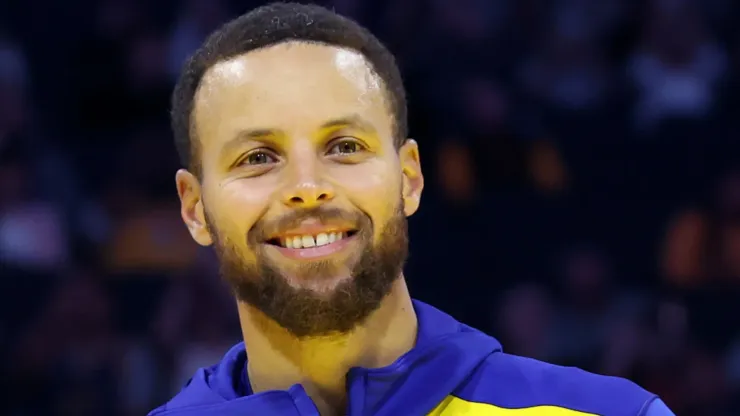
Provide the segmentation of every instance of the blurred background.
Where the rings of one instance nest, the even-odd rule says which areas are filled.
[[[338,0],[324,3],[368,26],[397,55],[408,88],[412,135],[420,143],[427,184],[421,210],[411,221],[411,254],[406,271],[412,294],[499,338],[508,352],[629,378],[661,396],[679,415],[740,415],[740,143],[736,138],[740,125],[740,3],[730,0]],[[172,396],[197,367],[214,363],[241,336],[232,299],[218,278],[212,253],[195,246],[181,222],[173,179],[178,164],[168,125],[168,98],[182,62],[222,22],[264,2],[243,0],[34,0],[0,2],[0,369],[0,414],[15,416],[58,415],[141,415]]]

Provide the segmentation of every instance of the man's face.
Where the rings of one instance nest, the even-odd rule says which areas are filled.
[[[220,258],[222,274],[235,290],[236,295],[297,336],[306,337],[349,331],[377,309],[399,275],[407,253],[406,217],[416,211],[423,186],[416,143],[410,140],[399,149],[394,146],[394,124],[382,83],[370,69],[365,59],[356,52],[324,45],[290,42],[254,51],[217,64],[207,72],[196,95],[193,115],[202,165],[202,182],[186,171],[178,172],[177,179],[183,215],[194,239],[205,246],[213,243]]]

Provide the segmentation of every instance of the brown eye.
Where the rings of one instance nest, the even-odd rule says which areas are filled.
[[[356,153],[364,149],[362,147],[358,142],[351,140],[342,140],[332,146],[329,151],[329,154],[351,154]]]
[[[248,155],[245,159],[243,163],[244,164],[252,165],[256,165],[267,164],[276,162],[275,157],[268,153],[264,151],[257,151]]]

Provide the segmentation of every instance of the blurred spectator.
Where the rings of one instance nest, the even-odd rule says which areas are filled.
[[[174,272],[186,269],[194,263],[197,247],[182,224],[175,194],[172,190],[172,175],[178,164],[167,143],[160,139],[167,134],[157,127],[142,127],[132,133],[115,159],[108,159],[108,170],[115,173],[114,178],[104,185],[107,211],[110,219],[110,237],[105,252],[105,260],[110,270],[127,271],[141,270],[146,271]],[[116,165],[110,166],[112,160]]]
[[[547,293],[542,287],[534,284],[521,284],[503,294],[503,300],[499,308],[493,311],[493,318],[496,323],[494,332],[510,353],[543,360],[551,359],[552,337],[550,321],[552,309],[551,302]]]
[[[726,371],[726,376],[728,385],[728,389],[730,389],[730,397],[734,397],[737,398],[740,393],[740,339],[737,339],[728,350],[725,363]],[[736,399],[734,405],[740,405],[740,403]]]
[[[562,280],[560,284],[564,302],[555,313],[555,331],[557,337],[553,352],[559,361],[585,368],[594,369],[598,368],[599,351],[608,346],[615,347],[607,342],[608,336],[615,326],[620,326],[632,337],[630,321],[640,319],[641,309],[640,297],[629,293],[623,288],[619,288],[614,285],[615,276],[608,258],[597,248],[585,246],[566,253],[562,260]],[[624,348],[635,348],[628,343]]]
[[[437,157],[442,188],[450,200],[460,202],[471,201],[479,191],[486,193],[499,190],[539,188],[546,191],[560,191],[566,186],[567,175],[562,159],[553,144],[544,138],[534,125],[517,120],[511,109],[512,103],[510,95],[498,84],[490,79],[478,76],[469,78],[457,89],[459,113],[451,118],[456,127],[450,126],[450,132],[440,145]]]
[[[723,177],[719,183],[711,201],[702,209],[687,209],[674,219],[669,228],[664,244],[662,266],[662,274],[675,288],[696,288],[702,284],[722,282],[739,286],[740,274],[740,173],[733,171]]]
[[[0,145],[14,135],[18,135],[28,121],[27,103],[28,69],[20,47],[0,38],[0,106],[1,110],[0,115]]]
[[[432,0],[429,18],[423,28],[425,32],[417,47],[416,64],[428,71],[447,77],[477,69],[494,70],[506,65],[507,47],[502,38],[496,36],[504,26],[506,12],[499,9],[508,7],[505,2],[488,2],[484,0],[464,0],[454,3],[443,0]]]
[[[686,367],[683,362],[687,357],[691,349],[689,334],[689,320],[687,307],[683,302],[672,300],[664,300],[659,302],[654,312],[653,331],[647,340],[649,344],[642,363],[645,368],[641,369],[640,379],[644,386],[659,395],[680,415],[685,406],[685,400],[682,383],[685,378]]]
[[[46,193],[49,169],[51,160],[45,156],[45,150],[34,151],[41,140],[31,129],[31,108],[28,91],[30,84],[23,54],[18,47],[9,43],[0,43],[0,129],[0,262],[33,269],[51,269],[62,266],[66,261],[69,254],[67,231],[62,212],[50,202],[51,193]],[[59,171],[58,185],[63,185],[63,171]]]
[[[176,393],[193,374],[197,368],[210,365],[224,354],[239,338],[237,315],[230,293],[218,278],[211,255],[201,252],[196,256],[197,262],[187,274],[178,276],[168,282],[163,296],[157,298],[152,312],[142,316],[150,321],[142,322],[144,328],[124,347],[123,364],[124,378],[120,384],[120,393],[124,400],[127,415],[141,414]],[[136,302],[135,296],[131,301]]]
[[[740,169],[725,176],[721,181],[718,188],[718,204],[717,221],[718,233],[715,272],[718,276],[729,283],[740,286]]]
[[[155,345],[140,339],[133,339],[122,346],[123,352],[120,365],[120,376],[117,393],[121,403],[120,414],[130,416],[145,414],[167,397],[163,392],[168,391],[169,381],[167,375],[170,371],[168,366],[169,362],[164,354],[159,354]]]
[[[690,0],[655,0],[651,2],[647,20],[639,47],[629,63],[628,73],[638,92],[638,101],[635,108],[635,121],[640,129],[650,129],[657,126],[661,121],[684,118],[696,120],[706,119],[715,105],[717,90],[727,70],[727,58],[724,51],[716,44],[701,15]]]
[[[596,23],[591,15],[572,11],[558,13],[551,32],[546,35],[543,49],[536,51],[521,72],[525,86],[531,95],[556,108],[571,111],[579,111],[592,110],[596,107],[605,105],[610,93],[609,89],[613,84],[610,79],[611,75],[602,49],[598,44],[597,30],[604,27],[595,27]]]
[[[729,399],[724,371],[721,366],[721,362],[716,355],[706,351],[696,350],[689,355],[688,361],[682,365],[687,367],[683,397],[686,403],[685,411],[676,414],[689,415],[728,415],[735,414],[727,411]]]
[[[217,277],[209,274],[198,274],[179,281],[171,287],[162,304],[154,327],[157,339],[161,345],[168,349],[173,359],[173,376],[170,387],[170,394],[176,393],[198,368],[210,365],[221,357],[239,338],[238,325],[235,321],[237,316],[235,307],[224,307],[224,303],[233,304],[228,297],[228,293],[223,286],[212,284],[218,281]]]
[[[147,205],[115,221],[111,238],[106,257],[107,265],[111,270],[126,271],[137,270],[171,272],[185,270],[193,264],[197,245],[190,239],[186,228],[182,226],[180,218],[177,214],[176,207],[171,204],[160,204],[156,205]]]
[[[552,14],[555,18],[558,26],[573,34],[577,32],[597,40],[606,40],[624,23],[625,15],[630,6],[630,2],[621,0],[605,0],[597,2],[586,0],[555,0],[552,5]]]
[[[708,227],[707,220],[701,211],[689,210],[674,218],[670,223],[664,244],[661,268],[662,273],[674,287],[695,287],[706,278],[707,272],[705,267],[706,259],[706,251]]]
[[[69,253],[65,226],[59,213],[48,205],[41,203],[34,203],[29,201],[15,208],[5,211],[0,218],[0,261],[9,265],[13,265],[28,269],[52,270],[63,266],[68,259]]]
[[[105,293],[90,275],[83,272],[69,276],[69,282],[64,284],[22,338],[13,354],[11,373],[19,395],[12,399],[34,414],[87,415],[116,414],[115,389],[116,372],[115,338],[111,325],[110,305]]]
[[[648,331],[637,319],[626,317],[618,317],[605,335],[605,344],[597,367],[599,373],[628,378],[634,380],[639,380],[641,367],[644,363],[644,354],[648,347],[647,343]]]

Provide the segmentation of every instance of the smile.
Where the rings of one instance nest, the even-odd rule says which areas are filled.
[[[328,233],[319,233],[315,235],[308,235],[290,236],[279,238],[276,242],[282,247],[299,249],[324,246],[341,240],[349,236],[351,232],[330,232]]]
[[[335,230],[325,232],[293,234],[278,237],[268,240],[267,243],[275,247],[279,252],[288,257],[299,259],[314,259],[328,256],[336,253],[347,247],[348,244],[353,241],[357,231],[355,230]]]

